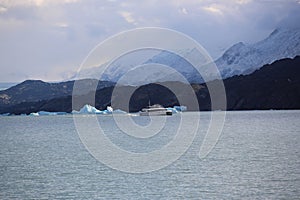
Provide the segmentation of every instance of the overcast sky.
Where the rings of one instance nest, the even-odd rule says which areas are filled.
[[[49,81],[66,79],[73,72],[77,70],[83,60],[92,48],[108,37],[125,30],[140,27],[151,26],[169,28],[185,33],[200,43],[210,54],[213,58],[217,58],[228,48],[235,43],[242,41],[246,43],[253,43],[265,38],[276,28],[283,25],[293,26],[300,23],[300,0],[158,0],[139,0],[134,1],[102,0],[0,0],[0,82],[18,82],[27,79],[40,79]]]

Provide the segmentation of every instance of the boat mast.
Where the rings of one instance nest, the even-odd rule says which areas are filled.
[[[151,100],[148,87],[146,87],[146,89],[149,101],[148,99],[148,107],[152,106],[151,105]]]

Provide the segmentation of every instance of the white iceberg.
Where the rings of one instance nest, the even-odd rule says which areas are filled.
[[[72,113],[73,114],[105,114],[103,115],[108,114],[126,114],[126,112],[122,110],[118,109],[116,110],[112,110],[114,109],[110,106],[107,106],[107,109],[102,111],[101,111],[94,107],[90,105],[87,104],[83,106],[80,110],[80,111],[73,110]]]
[[[111,106],[107,106],[107,110],[106,108],[107,111],[112,113],[113,112],[113,108]]]
[[[78,113],[81,114],[100,114],[103,112],[90,105],[87,104],[83,106]]]
[[[39,113],[30,113],[29,116],[39,116]]]

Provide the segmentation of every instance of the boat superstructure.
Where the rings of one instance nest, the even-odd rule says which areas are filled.
[[[151,116],[168,115],[172,115],[172,111],[167,109],[162,106],[158,104],[154,104],[156,105],[148,106],[147,108],[143,108],[141,112],[140,110],[140,116]]]

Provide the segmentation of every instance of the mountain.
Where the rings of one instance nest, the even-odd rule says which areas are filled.
[[[293,58],[298,55],[300,55],[300,28],[291,29],[293,28],[278,28],[271,33],[266,39],[253,44],[245,44],[242,42],[237,43],[224,52],[222,56],[214,61],[223,79],[236,75],[249,74],[265,65],[284,58]],[[182,74],[191,83],[199,83],[204,82],[200,74],[184,59],[177,55],[166,51],[163,51],[146,62],[147,63],[153,62],[167,65],[175,69]],[[216,76],[210,73],[209,65],[203,65],[202,68],[206,76],[211,80],[216,79]],[[193,55],[197,55],[194,49],[185,51],[185,56],[189,57],[193,57]],[[161,82],[164,79],[160,79]]]
[[[104,63],[99,66],[92,67],[88,68],[84,68],[81,70],[75,75],[70,78],[72,79],[77,79],[75,80],[84,79],[95,79],[112,82],[116,82],[124,75],[135,67],[141,65],[143,65],[147,60],[160,52],[159,50],[151,49],[141,49],[143,50],[138,50],[129,52],[114,59],[111,63],[107,62]],[[138,77],[138,73],[136,76]]]
[[[224,80],[227,98],[227,110],[254,110],[277,109],[300,109],[300,56],[298,56],[293,59],[288,58],[273,62],[274,63],[265,65],[251,74],[247,75],[238,75]]]
[[[74,81],[70,81],[58,83],[50,83],[44,82],[40,80],[27,80],[23,82],[6,90],[0,91],[0,109],[4,107],[9,106],[16,105],[25,102],[36,102],[58,98],[72,95],[73,88],[74,84]],[[82,80],[78,80],[80,84],[82,93],[81,95],[87,94],[91,89],[91,85],[97,84],[97,90],[101,89],[105,87],[113,86],[115,83],[104,81],[99,81],[95,79],[84,79]]]
[[[183,57],[172,52],[166,51],[162,51],[158,54],[152,57],[152,58],[145,62],[146,64],[155,63],[161,64],[167,66],[168,66],[176,70],[177,72],[173,73],[170,70],[169,72],[158,77],[156,81],[161,81],[159,82],[168,81],[177,81],[179,80],[178,76],[175,76],[178,71],[188,82],[193,83],[199,83],[204,82],[203,78],[202,77],[199,73],[191,64],[186,58],[190,59],[189,60],[193,59],[195,61],[194,57],[196,57],[200,59],[195,62],[200,64],[201,65],[208,62],[208,60],[203,57],[199,58],[199,52],[194,48],[195,49],[188,49],[182,50],[181,55],[182,53]],[[148,81],[146,82],[150,82],[152,81]]]
[[[247,45],[241,42],[234,45],[230,48],[218,59],[215,62],[222,75],[223,78],[231,77],[231,76],[243,74],[249,74],[266,64],[269,64],[277,60],[285,58],[293,58],[298,55],[300,55],[300,29],[291,29],[281,28],[275,30],[265,39],[256,43]]]
[[[227,110],[253,110],[276,109],[300,109],[300,55],[292,59],[283,59],[270,64],[265,65],[251,74],[245,75],[238,75],[225,79],[224,82],[227,98]],[[158,103],[166,107],[171,106],[178,105],[178,101],[176,97],[168,88],[156,83],[152,83],[141,86],[117,86],[120,93],[112,98],[119,99],[119,104],[112,105],[114,108],[132,112],[136,112],[147,106],[149,101],[153,104]],[[0,106],[0,113],[12,113],[16,114],[36,112],[40,111],[59,112],[72,112],[72,95],[65,96],[63,88],[61,93],[57,93],[59,97],[54,99],[51,94],[49,99],[34,101],[29,101],[19,103],[7,102],[6,106]],[[102,110],[106,108],[106,106],[111,105],[112,92],[116,88],[113,85],[105,87],[99,87],[95,95],[97,109]],[[192,87],[198,99],[200,110],[211,110],[211,104],[208,90],[205,83],[200,84],[192,84]],[[32,83],[36,89],[24,95],[23,99],[33,96],[39,96],[34,92],[41,90],[44,84],[30,81],[26,85],[22,84],[15,86],[23,91],[30,91],[26,88],[32,88]],[[190,85],[180,82],[165,82],[164,85],[172,85],[180,92],[176,95],[189,99],[186,88]],[[129,104],[129,108],[124,106],[122,102],[124,95],[133,92]],[[79,109],[86,104],[93,104],[92,100],[87,98],[86,101],[82,101],[75,109]],[[94,91],[85,90],[81,96],[84,100],[88,93]],[[188,110],[193,110],[195,109],[188,106]],[[22,100],[22,94],[17,98]],[[217,82],[222,80],[213,80]]]
[[[81,71],[79,78],[96,78],[101,80],[117,82],[122,77],[131,70],[134,76],[129,77],[121,83],[129,85],[141,85],[153,82],[174,81],[179,81],[181,80],[176,73],[166,70],[160,73],[151,66],[151,64],[158,64],[168,66],[174,69],[181,74],[191,83],[202,83],[208,80],[212,80],[216,79],[215,73],[210,73],[211,65],[206,65],[200,66],[202,70],[201,74],[208,78],[204,81],[202,76],[198,72],[187,60],[180,56],[168,51],[148,50],[140,50],[129,54],[123,55],[117,60],[110,64],[106,71],[100,70],[104,65]],[[224,52],[222,56],[215,61],[215,63],[218,68],[223,79],[234,76],[234,75],[249,74],[262,67],[262,66],[284,58],[293,58],[298,55],[300,55],[300,28],[278,28],[271,33],[266,39],[253,44],[245,44],[241,42],[234,45]],[[184,57],[195,58],[196,56],[200,63],[205,63],[209,60],[203,58],[199,58],[199,55],[195,49],[180,50]],[[133,69],[134,67],[147,64],[145,65],[149,65],[142,70]],[[103,72],[102,76],[98,75]],[[142,79],[138,77],[145,77]]]
[[[77,75],[72,77],[72,79],[76,79],[89,78],[115,82],[121,81],[123,85],[142,85],[154,82],[179,81],[182,81],[182,77],[179,77],[177,72],[184,77],[191,83],[204,82],[203,79],[196,69],[184,58],[170,51],[153,49],[141,49],[121,56],[111,63],[105,63],[97,67],[94,67],[81,70]],[[199,54],[195,49],[186,49],[181,51],[184,56],[192,59],[196,57],[199,59]],[[164,64],[167,68],[162,68]],[[204,58],[200,58],[203,60],[207,62]],[[157,66],[161,66],[158,70]]]

